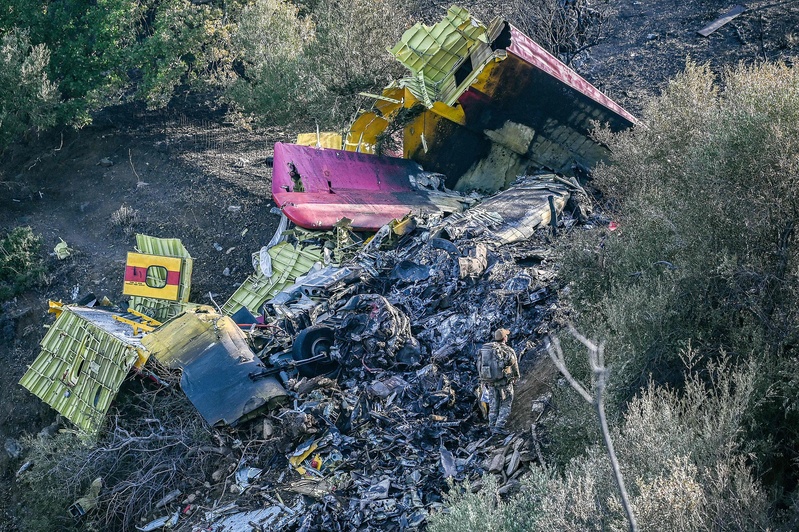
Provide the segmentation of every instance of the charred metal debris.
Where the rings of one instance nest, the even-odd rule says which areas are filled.
[[[515,425],[518,433],[491,438],[481,408],[473,357],[498,326],[511,329],[511,344],[523,359],[535,357],[556,309],[556,277],[548,262],[547,244],[553,238],[548,197],[561,198],[555,205],[571,205],[578,189],[541,175],[521,177],[514,185],[461,215],[438,219],[411,217],[390,223],[366,240],[342,226],[346,239],[333,232],[308,232],[286,225],[271,248],[288,246],[298,256],[305,249],[328,250],[305,272],[275,294],[267,294],[254,312],[234,305],[230,316],[206,305],[186,309],[162,324],[128,313],[120,322],[113,312],[95,306],[91,312],[110,314],[111,323],[127,326],[137,341],[125,364],[148,360],[141,370],[164,376],[164,367],[177,368],[180,387],[204,419],[231,440],[256,432],[259,445],[242,445],[222,457],[209,485],[188,499],[184,493],[155,510],[154,519],[139,530],[158,530],[167,526],[193,530],[410,530],[424,527],[428,514],[443,510],[442,494],[450,481],[470,480],[477,487],[484,473],[498,475],[501,494],[514,489],[535,454],[528,424]],[[555,222],[562,231],[591,216],[582,208],[579,214],[558,209]],[[74,387],[95,385],[96,374],[87,369],[73,369]],[[272,278],[294,270],[297,260],[272,261]],[[518,205],[520,189],[544,192],[536,205],[524,193],[524,210]],[[88,312],[81,307],[63,306],[60,314],[72,319]],[[519,210],[538,214],[505,220],[500,213]],[[225,496],[214,500],[224,477],[229,479]],[[52,360],[59,348],[48,347],[41,357]],[[51,402],[68,420],[72,411]],[[519,402],[515,408],[529,413],[532,405]],[[48,334],[59,335],[61,316]],[[69,385],[56,376],[50,387]],[[94,364],[90,351],[79,364]],[[63,354],[65,367],[76,368]],[[69,345],[85,345],[77,337]]]
[[[617,130],[634,124],[634,118],[510,25],[497,19],[486,27],[455,6],[439,26],[414,26],[392,52],[411,70],[412,77],[387,87],[373,108],[356,121],[342,146],[341,135],[302,135],[297,145],[276,145],[273,193],[282,222],[272,240],[252,256],[254,271],[221,307],[189,303],[192,258],[179,240],[137,236],[137,253],[129,253],[123,282],[131,303],[122,310],[51,304],[58,317],[42,343],[42,352],[20,382],[74,424],[87,439],[102,431],[105,414],[128,372],[148,375],[164,386],[178,385],[220,441],[232,441],[207,482],[166,492],[139,531],[168,527],[197,531],[282,530],[410,530],[424,528],[429,514],[444,510],[442,496],[451,481],[469,480],[477,488],[484,473],[497,475],[501,494],[513,490],[536,455],[534,422],[542,403],[533,396],[516,403],[511,433],[504,438],[488,433],[475,367],[475,355],[496,328],[506,328],[523,368],[535,359],[557,310],[557,282],[547,246],[555,235],[579,223],[598,224],[576,176],[605,153],[588,135],[587,121],[606,118]],[[404,159],[365,154],[393,118],[421,105],[416,121],[403,129]],[[561,105],[523,106],[538,89],[551,98],[563,94]],[[520,82],[520,92],[501,90],[508,76]],[[420,164],[454,171],[450,176],[424,171]],[[452,155],[467,151],[470,157],[454,165]],[[482,124],[493,108],[500,122]],[[508,169],[528,171],[514,179]]]

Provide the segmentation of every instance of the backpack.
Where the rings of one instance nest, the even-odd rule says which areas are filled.
[[[479,379],[483,381],[494,382],[501,380],[504,376],[503,372],[504,366],[501,362],[496,351],[496,346],[492,343],[487,343],[482,346],[479,352],[477,366]]]

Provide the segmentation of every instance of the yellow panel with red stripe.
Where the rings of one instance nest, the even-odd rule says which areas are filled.
[[[129,252],[127,258],[123,289],[125,295],[139,296],[176,301],[178,300],[183,259],[176,257],[169,257]]]

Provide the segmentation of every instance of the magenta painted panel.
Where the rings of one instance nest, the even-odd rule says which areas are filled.
[[[312,229],[330,229],[343,217],[351,219],[353,228],[360,230],[376,230],[396,218],[400,218],[411,212],[434,212],[439,210],[424,193],[413,188],[409,178],[422,170],[418,163],[410,160],[391,157],[382,157],[354,152],[280,143],[276,143],[273,164],[272,193],[275,202],[292,222],[302,227]],[[301,183],[303,191],[298,191],[297,183]]]
[[[506,50],[556,78],[600,104],[620,115],[634,124],[638,123],[636,118],[574,71],[556,58],[515,27],[509,24],[511,35],[511,43]]]

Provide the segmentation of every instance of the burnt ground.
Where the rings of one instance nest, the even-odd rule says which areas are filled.
[[[799,55],[799,3],[795,0],[749,2],[747,11],[706,38],[699,36],[697,31],[728,11],[736,3],[716,0],[701,0],[694,2],[682,2],[678,0],[609,2],[615,15],[609,18],[604,29],[605,39],[598,45],[589,49],[586,56],[578,57],[574,64],[578,72],[635,114],[647,97],[659,93],[673,76],[683,69],[688,58],[700,63],[709,63],[715,72],[740,63],[751,64],[761,61],[782,61],[793,67]]]
[[[0,162],[0,233],[25,224],[42,236],[44,251],[50,251],[63,238],[75,252],[63,262],[47,256],[48,284],[0,307],[0,387],[4,399],[0,404],[0,441],[39,431],[54,419],[54,411],[16,384],[37,353],[44,325],[50,321],[45,309],[47,298],[70,302],[91,292],[120,302],[122,269],[126,253],[134,247],[133,233],[111,223],[112,214],[124,204],[138,213],[131,230],[151,235],[180,238],[195,259],[192,301],[209,302],[209,291],[220,304],[251,271],[250,254],[271,238],[278,218],[270,213],[269,170],[264,162],[274,142],[293,140],[295,132],[272,128],[255,132],[227,122],[224,113],[214,102],[183,98],[165,111],[150,112],[131,104],[101,112],[92,125],[79,130],[52,131],[9,148]],[[575,60],[575,69],[634,113],[640,111],[646,98],[661,91],[669,79],[683,68],[687,57],[711,64],[716,71],[739,62],[752,63],[765,59],[791,62],[799,52],[799,1],[752,3],[748,11],[706,39],[695,33],[733,5],[719,1],[682,2],[675,0],[621,2],[611,0],[614,12],[605,25],[605,39]],[[2,452],[0,456],[0,529],[13,530],[17,500],[12,477],[21,463]],[[528,370],[517,392],[518,402],[530,401],[547,389],[552,371]],[[522,366],[541,367],[531,358]],[[105,158],[112,160],[111,167],[100,163]]]

